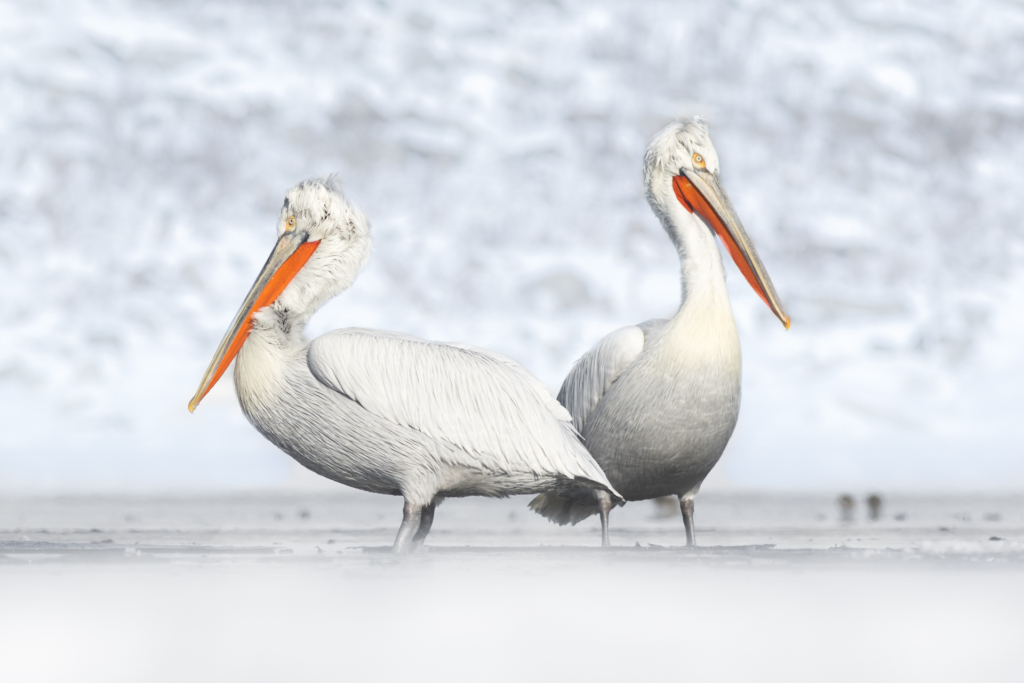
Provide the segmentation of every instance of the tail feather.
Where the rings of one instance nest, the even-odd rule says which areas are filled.
[[[600,509],[595,495],[584,498],[576,497],[569,498],[553,492],[539,494],[529,504],[530,509],[557,524],[562,525],[570,524],[574,525],[592,515],[598,514]]]

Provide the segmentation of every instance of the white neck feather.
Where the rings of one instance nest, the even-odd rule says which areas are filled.
[[[725,281],[724,264],[714,235],[709,227],[679,203],[671,187],[671,177],[664,177],[660,183],[652,183],[648,191],[648,198],[674,245],[680,258],[681,276],[681,306],[669,324],[666,341],[682,350],[688,358],[695,359],[706,355],[718,362],[739,365],[739,342]]]
[[[681,309],[695,307],[726,310],[731,317],[731,309],[725,284],[724,264],[714,236],[708,227],[694,215],[688,212],[680,206],[673,216],[674,229],[669,233],[679,256],[681,273]]]
[[[234,378],[239,398],[244,403],[260,402],[271,397],[282,385],[288,365],[303,353],[308,341],[304,333],[309,318],[329,300],[350,287],[367,260],[371,247],[370,235],[367,231],[360,234],[342,234],[331,231],[322,238],[316,250],[274,303],[253,315],[253,329],[237,355]]]

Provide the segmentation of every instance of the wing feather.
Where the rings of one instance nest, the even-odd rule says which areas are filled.
[[[663,321],[649,321],[638,326],[623,327],[607,335],[592,349],[582,356],[572,368],[564,381],[557,399],[562,403],[573,417],[573,425],[581,433],[587,420],[603,396],[623,372],[633,363],[643,350],[647,333],[663,324]]]
[[[612,489],[605,475],[580,442],[566,411],[554,400],[542,384],[520,365],[505,356],[463,345],[432,342],[397,334],[353,328],[335,331],[312,341],[308,353],[308,367],[319,382],[359,403],[365,409],[381,417],[449,443],[473,456],[473,465],[499,472],[520,472],[587,479]]]

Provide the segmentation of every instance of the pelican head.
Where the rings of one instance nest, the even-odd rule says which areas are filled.
[[[254,327],[282,326],[287,334],[300,334],[310,316],[328,300],[350,286],[369,255],[371,241],[369,224],[363,215],[345,199],[335,178],[331,176],[304,181],[287,192],[278,219],[276,244],[219,346],[189,407],[191,412],[218,381],[239,351]]]
[[[768,274],[719,181],[719,157],[712,143],[707,125],[702,119],[696,117],[687,121],[674,121],[653,137],[648,146],[645,158],[645,176],[648,201],[675,242],[679,243],[681,230],[710,228],[722,241],[747,281],[788,330],[790,323]]]

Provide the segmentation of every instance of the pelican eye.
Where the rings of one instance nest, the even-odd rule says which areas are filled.
[[[693,153],[692,159],[695,165],[701,168],[707,168],[703,157],[698,153]]]
[[[295,228],[296,222],[296,216],[290,216],[286,222],[286,230],[291,230]]]

